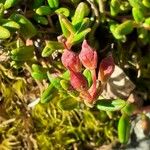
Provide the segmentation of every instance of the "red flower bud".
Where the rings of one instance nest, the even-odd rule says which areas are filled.
[[[63,54],[62,55],[61,60],[64,66],[69,69],[70,67],[73,71],[78,72],[81,70],[82,65],[79,59],[78,54],[75,53],[75,52],[65,49]]]
[[[70,74],[71,80],[70,80],[72,87],[78,91],[82,91],[87,90],[88,86],[87,80],[86,79],[82,73],[78,72],[74,72],[74,71],[70,69]]]
[[[96,69],[97,65],[97,52],[92,49],[88,44],[86,40],[84,40],[82,44],[82,48],[80,54],[79,53],[79,58],[81,61],[84,67],[91,70],[94,69]]]
[[[103,59],[100,64],[99,69],[98,76],[98,80],[100,80],[102,82],[107,82],[107,81],[113,72],[115,67],[114,61],[112,55],[109,55],[109,56]]]

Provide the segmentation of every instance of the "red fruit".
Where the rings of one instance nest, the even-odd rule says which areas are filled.
[[[73,71],[78,72],[81,70],[82,65],[79,59],[78,54],[77,54],[74,52],[70,50],[65,49],[63,54],[62,55],[61,60],[64,66],[69,69],[70,67]]]
[[[107,82],[107,81],[113,72],[115,67],[114,61],[112,55],[109,55],[109,56],[103,59],[100,64],[99,69],[98,76],[98,80],[100,80],[102,82]]]
[[[70,72],[71,82],[70,80],[72,87],[78,91],[82,91],[87,90],[88,86],[88,83],[86,79],[83,74],[79,72],[75,72],[72,70],[70,70]]]
[[[92,49],[88,44],[86,40],[84,40],[82,44],[82,48],[80,53],[79,56],[80,60],[85,68],[86,68],[91,70],[96,69],[97,65],[97,52]]]

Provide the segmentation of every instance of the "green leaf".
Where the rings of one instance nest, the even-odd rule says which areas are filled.
[[[4,6],[1,2],[0,4],[0,18],[2,18],[4,14]]]
[[[76,32],[76,31],[73,25],[67,18],[63,17],[62,18],[62,22],[64,25],[64,27],[65,25],[67,29],[71,34],[75,34]]]
[[[5,28],[1,26],[0,27],[0,39],[6,39],[10,37],[10,33],[9,30],[8,30]]]
[[[75,11],[75,13],[72,20],[72,24],[75,25],[83,21],[84,17],[88,15],[90,11],[88,5],[86,3],[82,2],[80,3],[79,3]]]
[[[131,126],[130,120],[128,115],[124,114],[123,114],[119,120],[118,127],[118,136],[120,143],[127,144],[127,143],[129,139]]]
[[[10,20],[7,20],[6,22],[1,25],[11,31],[15,31],[20,29],[20,25],[14,21]]]
[[[72,110],[78,107],[79,103],[78,101],[71,97],[67,97],[63,99],[61,99],[58,103],[58,105],[61,109],[66,110]]]
[[[61,14],[58,14],[60,24],[63,34],[67,39],[68,36],[69,38],[70,32],[65,25],[62,20],[62,18],[68,19],[64,16],[66,15]]]
[[[78,43],[82,42],[86,35],[87,34],[92,30],[89,28],[88,28],[86,29],[81,32],[74,35],[74,38],[72,38],[71,42],[74,46],[74,44],[78,44]]]
[[[124,35],[120,35],[116,34],[115,29],[116,31],[116,29],[119,25],[115,23],[112,23],[110,26],[110,30],[114,37],[119,40],[124,41],[126,41],[126,36]]]
[[[63,89],[67,91],[71,85],[70,82],[71,81],[65,80],[60,80],[60,85],[61,85]]]
[[[42,73],[41,71],[41,73],[37,72],[32,72],[31,75],[35,80],[39,80],[40,81],[46,79],[47,79],[47,74],[46,73]]]
[[[42,66],[35,64],[33,64],[32,67],[33,72],[31,74],[34,79],[39,80],[47,79],[47,68],[43,68]]]
[[[128,102],[127,104],[126,102],[126,104],[121,110],[122,113],[129,115],[131,115],[136,108],[137,107],[133,104]]]
[[[59,4],[59,0],[47,0],[48,3],[51,9],[52,8],[53,9],[58,8]]]
[[[47,103],[51,101],[51,99],[52,101],[55,96],[56,90],[55,88],[51,83],[46,90],[42,93],[40,100],[40,102],[44,104],[45,103]]]
[[[48,21],[46,17],[35,14],[33,17],[36,22],[43,25],[48,25]]]
[[[69,9],[64,7],[60,7],[62,8],[58,8],[58,9],[54,11],[59,14],[63,14],[64,16],[69,17],[70,13]]]
[[[128,20],[124,22],[116,27],[115,32],[117,35],[126,35],[132,32],[134,27],[133,26],[133,21],[132,20]]]
[[[32,45],[28,46],[23,46],[12,50],[11,53],[12,54],[11,57],[13,60],[18,61],[26,61],[31,60],[34,56],[34,52],[33,54],[34,50],[34,46],[30,46]]]
[[[149,17],[145,19],[144,26],[148,26],[149,28],[150,24],[150,17]]]
[[[48,78],[51,83],[56,89],[61,90],[62,88],[60,84],[61,78],[60,77],[56,77],[52,76],[48,71],[47,74]]]
[[[10,16],[10,20],[11,19],[18,23],[19,25],[20,23],[20,30],[19,31],[22,36],[27,39],[32,37],[36,35],[37,33],[37,31],[33,24],[25,17],[23,15],[19,14],[13,14]]]
[[[148,8],[150,8],[150,1],[148,0],[142,0],[143,5]]]
[[[56,50],[64,49],[64,48],[63,44],[56,41],[46,41],[46,45],[42,52],[42,57],[48,57],[50,55]]]
[[[66,71],[62,74],[62,78],[66,80],[70,80],[70,73],[68,69],[67,71]]]
[[[131,6],[134,7],[142,7],[143,5],[141,0],[128,0]]]
[[[113,100],[106,99],[102,100],[98,100],[96,104],[96,107],[101,110],[108,111],[117,111],[124,107],[126,103],[124,100],[119,99]]]
[[[135,7],[133,8],[132,9],[132,15],[135,21],[138,22],[143,22],[145,19],[144,13],[143,9]]]
[[[50,7],[45,5],[46,6],[41,6],[37,9],[36,10],[36,14],[41,15],[50,15],[53,11]]]
[[[19,14],[12,14],[10,17],[10,19],[14,20],[16,22],[20,25],[20,30],[19,31],[22,36],[27,39],[32,37],[36,35],[37,33],[37,31],[33,24],[25,17],[23,15]]]
[[[112,16],[116,16],[120,11],[120,1],[118,0],[111,0],[110,7],[110,12]]]
[[[83,73],[83,74],[86,78],[88,82],[88,83],[89,88],[92,84],[92,78],[91,71],[87,69],[85,69]]]
[[[79,33],[88,28],[90,24],[90,19],[88,18],[84,18],[82,22],[81,22],[76,25],[75,26],[75,27],[77,31],[77,33]]]
[[[4,4],[4,8],[6,9],[10,9],[9,8],[14,6],[18,1],[19,0],[6,0]]]

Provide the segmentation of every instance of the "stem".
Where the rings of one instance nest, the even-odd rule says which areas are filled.
[[[52,30],[55,31],[55,27],[52,21],[51,16],[47,16],[47,18]]]

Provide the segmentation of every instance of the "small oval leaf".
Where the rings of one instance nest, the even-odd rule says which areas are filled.
[[[98,109],[106,111],[115,111],[119,110],[125,106],[126,102],[123,100],[119,99],[113,100],[104,99],[102,100],[97,101],[96,106]]]

